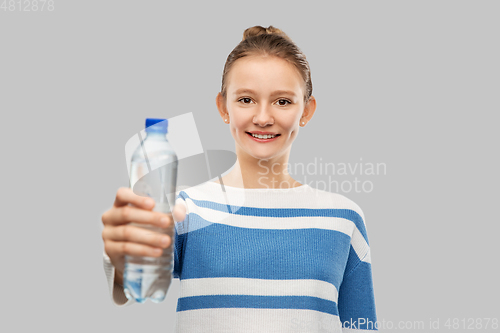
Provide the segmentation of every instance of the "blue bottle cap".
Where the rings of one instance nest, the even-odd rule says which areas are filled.
[[[146,125],[145,131],[148,132],[164,133],[168,133],[168,120],[166,119],[151,118],[147,118],[145,127]]]

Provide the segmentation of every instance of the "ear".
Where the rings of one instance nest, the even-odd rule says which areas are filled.
[[[220,92],[219,92],[216,97],[216,104],[219,112],[223,120],[225,119],[229,119],[229,115],[227,111],[226,102],[225,98],[222,96]]]
[[[301,126],[305,126],[310,120],[314,114],[317,106],[315,98],[311,96],[305,106],[304,109],[303,113],[301,117],[299,125]],[[302,124],[303,121],[306,124]]]

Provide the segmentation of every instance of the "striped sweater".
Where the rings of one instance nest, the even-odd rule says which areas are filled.
[[[177,305],[176,332],[183,332],[366,332],[377,328],[369,246],[363,213],[359,206],[342,195],[315,189],[306,184],[299,187],[288,189],[247,189],[224,186],[211,181],[179,192],[176,202],[186,206],[187,214],[185,220],[175,224],[175,256],[173,276],[180,279],[180,294]],[[113,286],[114,272],[105,258],[105,268],[115,304],[130,304],[119,287]]]

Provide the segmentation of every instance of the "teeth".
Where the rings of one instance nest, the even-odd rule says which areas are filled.
[[[277,135],[264,135],[252,134],[252,136],[257,138],[264,139],[274,138]]]

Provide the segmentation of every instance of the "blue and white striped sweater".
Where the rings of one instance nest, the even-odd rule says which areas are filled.
[[[307,185],[289,189],[246,189],[224,186],[210,182],[179,192],[176,203],[186,204],[187,214],[185,220],[176,224],[174,276],[180,279],[181,290],[177,306],[177,332],[342,332],[341,326],[358,330],[375,329],[376,317],[371,268],[369,244],[362,211],[355,203],[341,195],[314,189]]]

